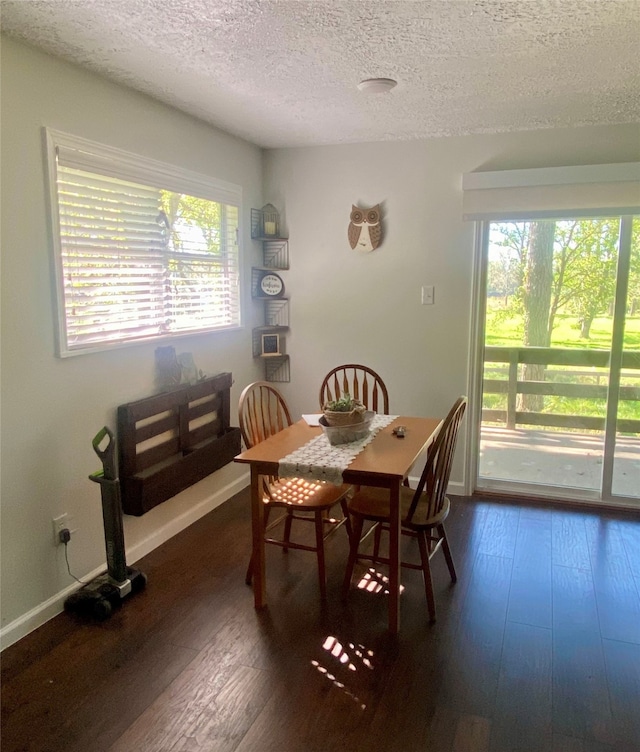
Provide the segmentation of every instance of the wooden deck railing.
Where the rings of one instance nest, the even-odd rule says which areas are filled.
[[[606,350],[528,347],[507,347],[487,346],[484,353],[485,375],[493,363],[505,370],[506,378],[483,378],[483,393],[506,395],[506,409],[482,409],[482,422],[499,423],[513,430],[518,425],[593,430],[604,430],[605,418],[601,417],[526,411],[518,410],[518,395],[536,395],[607,400],[607,371],[609,364],[610,353]],[[640,400],[640,386],[627,386],[624,382],[629,376],[640,383],[640,353],[626,351],[622,359],[622,383],[619,390],[619,400]],[[545,366],[545,379],[541,381],[522,381],[522,364],[536,364]],[[640,419],[617,419],[617,431],[624,433],[640,433]],[[563,374],[571,378],[579,377],[582,383],[572,383],[547,380],[547,376],[557,378]],[[570,367],[565,371],[558,368],[549,369],[549,365]],[[588,377],[596,383],[587,383]]]

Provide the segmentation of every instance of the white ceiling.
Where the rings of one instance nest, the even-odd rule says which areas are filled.
[[[560,127],[640,122],[640,0],[30,0],[1,0],[2,32],[151,96],[265,148],[395,140]],[[398,86],[386,94],[366,94],[356,88],[360,80],[377,76],[398,79]]]

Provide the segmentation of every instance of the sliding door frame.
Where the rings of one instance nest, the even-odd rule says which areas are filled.
[[[630,498],[622,496],[614,496],[612,492],[617,432],[616,428],[623,353],[624,349],[624,333],[626,318],[628,285],[630,270],[633,215],[621,216],[619,236],[614,314],[611,347],[609,382],[603,453],[602,496],[605,501]]]
[[[603,466],[600,490],[583,489],[546,485],[541,487],[536,484],[512,481],[497,481],[489,479],[482,483],[478,473],[482,418],[485,330],[486,320],[486,291],[490,226],[495,221],[531,221],[545,217],[523,217],[517,220],[496,218],[476,221],[474,237],[473,290],[470,327],[469,378],[467,389],[469,400],[469,430],[465,460],[465,493],[471,496],[474,492],[534,497],[560,501],[579,501],[586,505],[607,505],[607,507],[640,508],[640,501],[635,498],[612,494],[616,439],[616,420],[619,394],[628,283],[630,268],[632,223],[635,215],[614,213],[604,208],[601,216],[618,216],[620,220],[613,333],[610,348],[611,353],[605,433],[603,445]]]

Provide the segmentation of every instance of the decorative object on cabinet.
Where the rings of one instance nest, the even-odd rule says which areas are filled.
[[[362,209],[352,204],[352,208],[348,230],[348,237],[351,248],[363,252],[370,252],[379,247],[383,239],[383,233],[381,213],[379,204],[368,209]]]
[[[177,359],[182,371],[181,376],[181,384],[194,384],[198,382],[199,378],[199,372],[194,360],[192,353],[186,352],[178,355]]]
[[[155,377],[156,385],[159,391],[166,391],[175,388],[180,385],[182,374],[182,368],[178,360],[174,346],[162,346],[155,349],[155,365],[156,373]]]
[[[280,230],[280,220],[277,210],[269,203],[259,210],[251,209],[251,238],[262,241],[262,267],[252,267],[251,286],[252,298],[263,301],[264,325],[253,328],[252,345],[253,357],[263,359],[265,371],[264,380],[287,383],[290,379],[289,356],[285,354],[285,335],[289,328],[289,302],[285,295],[284,282],[279,272],[289,269],[288,238],[277,237]]]
[[[165,392],[186,384],[194,384],[204,379],[205,375],[202,370],[197,368],[192,353],[187,352],[177,355],[173,346],[157,347],[155,353],[155,362],[156,372],[155,381],[159,392]]]

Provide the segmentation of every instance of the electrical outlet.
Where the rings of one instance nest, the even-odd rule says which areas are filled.
[[[70,530],[68,515],[69,514],[65,513],[57,517],[53,518],[52,522],[53,528],[53,533],[54,545],[58,546],[62,544],[60,537],[60,532],[65,528]]]

